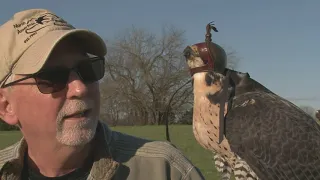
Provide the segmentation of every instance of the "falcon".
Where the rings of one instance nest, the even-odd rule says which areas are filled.
[[[215,153],[216,166],[217,170],[222,173],[222,179],[229,179],[232,172],[236,180],[244,179],[257,180],[320,180],[320,128],[313,118],[292,103],[276,94],[249,76],[249,73],[244,73],[226,68],[226,54],[220,46],[214,43],[207,41],[204,43],[200,43],[189,46],[184,49],[184,54],[193,79],[194,106],[193,109],[193,131],[196,141],[204,148],[210,150]]]

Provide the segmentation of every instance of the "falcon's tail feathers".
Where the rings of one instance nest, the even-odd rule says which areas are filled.
[[[220,174],[221,176],[221,180],[229,180],[231,179],[232,171],[231,167],[230,167],[222,156],[218,154],[215,154],[213,157],[214,163],[217,170]]]
[[[236,163],[234,169],[234,175],[236,180],[259,180],[259,179],[256,175],[251,169],[248,164],[244,161],[239,159]]]

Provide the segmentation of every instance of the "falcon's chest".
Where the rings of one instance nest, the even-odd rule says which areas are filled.
[[[213,104],[208,100],[206,96],[199,96],[195,94],[194,100],[193,119],[193,132],[196,139],[201,146],[209,150],[215,151],[215,152],[220,154],[225,157],[225,158],[232,167],[237,157],[231,152],[229,143],[228,143],[227,139],[223,139],[222,143],[218,144],[219,124],[219,116],[220,106],[217,104]]]

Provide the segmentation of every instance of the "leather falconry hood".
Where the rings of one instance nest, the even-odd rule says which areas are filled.
[[[225,51],[222,47],[215,43],[213,43],[211,37],[212,37],[211,33],[211,29],[216,32],[218,32],[217,28],[214,26],[213,22],[211,22],[206,25],[206,29],[205,42],[202,42],[194,44],[185,48],[184,53],[189,49],[192,48],[196,51],[194,51],[196,53],[195,56],[199,56],[203,61],[205,65],[205,66],[194,68],[190,68],[190,72],[192,76],[195,72],[209,71],[213,71],[221,73],[223,73],[226,67],[227,60],[227,56]]]

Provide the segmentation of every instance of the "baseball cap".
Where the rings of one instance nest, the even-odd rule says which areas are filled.
[[[101,37],[92,31],[85,29],[78,29],[74,27],[62,18],[50,11],[45,9],[30,9],[18,12],[7,22],[0,26],[0,87],[3,85],[10,74],[32,74],[38,72],[43,66],[57,44],[63,39],[67,37],[74,37],[80,40],[81,44],[86,52],[93,55],[103,57],[107,54],[107,49],[105,43]]]

